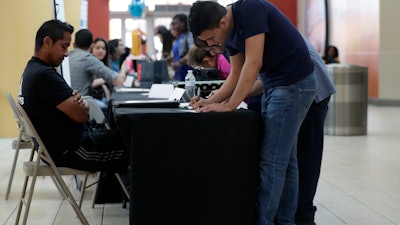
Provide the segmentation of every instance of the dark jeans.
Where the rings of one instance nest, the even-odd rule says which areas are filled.
[[[313,200],[315,195],[320,174],[321,163],[323,150],[324,134],[324,124],[327,113],[330,96],[319,103],[313,102],[300,128],[298,136],[297,152],[299,175],[299,192],[298,205],[296,215],[296,221],[300,222],[313,222],[316,208],[313,204]]]

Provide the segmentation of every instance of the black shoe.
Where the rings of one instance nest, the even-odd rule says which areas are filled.
[[[296,225],[316,225],[316,223],[312,221],[313,222],[296,222]]]

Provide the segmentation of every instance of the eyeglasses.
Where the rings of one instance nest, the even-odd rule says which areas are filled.
[[[209,46],[207,43],[207,41],[199,39],[196,35],[194,38],[194,43],[197,47],[205,50],[208,51],[214,50],[216,48],[220,48],[223,46],[217,45],[213,45]]]

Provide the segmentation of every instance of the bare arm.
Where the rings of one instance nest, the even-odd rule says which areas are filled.
[[[240,71],[240,76],[236,78],[236,76],[232,79],[237,79],[237,85],[234,86],[234,90],[232,95],[228,102],[223,104],[212,104],[204,106],[200,108],[196,108],[196,103],[194,106],[195,109],[200,112],[205,112],[216,111],[220,112],[227,111],[231,111],[235,110],[238,105],[246,98],[252,89],[255,82],[260,69],[262,65],[264,44],[265,38],[265,33],[259,34],[246,39],[245,44],[245,50],[246,54],[244,60],[243,66],[237,61],[231,61],[232,69],[236,74],[236,71]],[[224,91],[219,95],[219,91],[215,96],[222,97],[220,96],[226,97],[225,95],[227,92],[223,89],[225,84],[220,88]],[[232,75],[232,71],[228,78],[229,81],[231,75]],[[233,85],[233,83],[229,84],[227,85]],[[222,100],[218,98],[217,100]]]
[[[232,96],[227,104],[229,104],[233,111],[243,100],[249,94],[252,89],[255,82],[258,74],[262,65],[264,45],[265,39],[265,33],[259,34],[246,39],[245,44],[246,54],[244,63],[240,73],[238,84]]]
[[[92,88],[96,88],[102,86],[100,85],[105,84],[105,80],[102,78],[97,78],[93,80],[92,84]]]
[[[207,99],[203,99],[198,102],[192,101],[192,104],[193,108],[197,109],[206,105],[214,103],[221,103],[228,99],[232,94],[237,84],[240,73],[240,71],[244,61],[244,57],[243,53],[238,53],[237,55],[233,56],[230,57],[231,64],[231,68],[230,73],[226,80],[217,92],[216,92]]]
[[[263,85],[261,80],[256,80],[251,91],[250,92],[247,97],[250,97],[258,95],[262,93],[263,93],[264,89],[263,90]]]
[[[76,122],[81,123],[86,123],[89,119],[89,108],[85,100],[81,98],[81,95],[75,91],[73,91],[72,96],[69,98],[65,100],[55,107],[64,113],[69,117]]]

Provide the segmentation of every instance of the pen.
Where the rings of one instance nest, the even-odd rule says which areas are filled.
[[[197,89],[197,95],[196,93],[197,97],[197,101],[199,101],[201,97],[201,89],[199,86]]]

